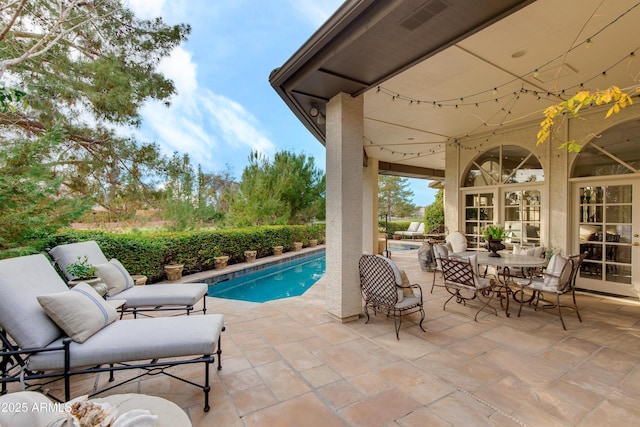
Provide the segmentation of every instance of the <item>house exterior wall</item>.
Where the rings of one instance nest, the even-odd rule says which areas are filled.
[[[458,230],[463,232],[464,201],[460,191],[465,172],[472,161],[481,153],[501,145],[517,145],[527,149],[537,156],[544,170],[545,178],[542,195],[541,216],[542,227],[541,232],[542,243],[546,246],[561,249],[565,253],[572,251],[571,242],[571,184],[570,180],[571,168],[578,155],[559,148],[558,140],[548,141],[536,147],[537,133],[539,129],[539,122],[533,122],[528,125],[500,131],[498,134],[474,139],[467,139],[447,144],[445,167],[445,224],[450,232]],[[580,143],[585,143],[613,126],[628,120],[640,118],[640,106],[634,105],[606,119],[605,115],[608,107],[596,108],[581,113],[581,118],[568,120],[559,130],[564,140],[573,139]]]

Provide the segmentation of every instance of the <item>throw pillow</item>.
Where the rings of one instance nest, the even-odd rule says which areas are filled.
[[[106,326],[118,319],[117,311],[112,307],[88,284],[81,282],[69,290],[57,293],[38,296],[37,299],[41,306],[47,314],[72,340],[81,343]]]
[[[564,268],[568,261],[568,259],[563,257],[558,254],[554,254],[551,258],[548,264],[543,282],[543,289],[551,291],[556,291],[560,283],[562,273]]]
[[[131,288],[135,285],[135,281],[129,274],[123,265],[116,259],[111,259],[108,263],[95,265],[96,270],[96,274],[107,287],[108,289],[107,295],[112,297],[125,290]]]
[[[410,282],[406,273],[404,270],[401,270],[400,273],[402,279],[402,283],[403,289],[402,288],[403,296],[404,297],[414,297],[415,295],[413,290],[414,289],[408,286],[410,286]]]

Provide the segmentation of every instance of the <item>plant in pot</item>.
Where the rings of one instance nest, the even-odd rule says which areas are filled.
[[[505,249],[505,245],[501,242],[505,234],[505,230],[503,226],[497,225],[490,225],[485,228],[484,235],[486,242],[485,248],[490,251],[489,257],[500,257],[497,251]]]
[[[82,281],[86,282],[93,280],[97,280],[96,273],[97,269],[89,263],[87,254],[83,257],[77,256],[77,261],[72,263],[68,264],[66,268],[66,272],[70,275],[75,277],[76,279],[70,281],[76,283]]]
[[[87,283],[95,289],[97,293],[104,297],[108,290],[106,284],[100,283],[100,279],[96,275],[97,268],[90,264],[87,254],[83,257],[78,256],[76,261],[67,265],[66,272],[70,275],[76,277],[68,282],[71,287],[81,282]]]

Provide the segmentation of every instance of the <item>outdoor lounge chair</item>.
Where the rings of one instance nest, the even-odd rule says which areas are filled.
[[[418,227],[415,231],[409,231],[403,232],[403,236],[410,237],[411,239],[416,238],[424,238],[425,234],[425,227],[424,223],[420,223]]]
[[[394,232],[394,235],[399,236],[403,238],[408,235],[410,235],[406,233],[413,233],[417,231],[420,226],[421,222],[411,222],[407,230],[403,231],[398,231]]]
[[[422,330],[426,332],[422,326],[425,316],[423,306],[422,291],[420,286],[416,284],[403,284],[402,275],[394,263],[390,259],[377,255],[363,255],[359,262],[359,271],[362,293],[365,303],[364,307],[368,323],[370,319],[368,309],[372,308],[375,315],[378,310],[394,317],[396,336],[399,340],[399,332],[402,321],[402,316],[420,311],[421,317],[419,325]],[[405,295],[405,290],[410,290],[409,295]],[[415,296],[415,289],[419,294]]]
[[[70,290],[45,256],[39,254],[0,260],[0,340],[2,344],[0,351],[0,381],[3,395],[7,390],[7,382],[22,382],[26,388],[44,388],[49,383],[62,378],[64,382],[64,401],[71,399],[70,378],[75,375],[89,373],[110,372],[109,382],[114,381],[114,372],[122,370],[141,369],[132,377],[91,394],[92,396],[137,379],[144,375],[162,373],[202,389],[205,397],[204,411],[209,411],[209,365],[218,359],[217,369],[221,369],[221,333],[224,329],[223,314],[119,320],[116,311],[86,283],[80,283]],[[177,377],[175,371],[165,372],[171,367],[202,362],[204,369],[204,384],[198,384],[188,379]]]
[[[110,299],[127,300],[121,309],[121,314],[131,312],[136,318],[138,313],[160,310],[185,310],[187,315],[194,310],[194,305],[202,299],[203,303],[202,313],[206,313],[206,303],[207,285],[203,283],[187,283],[178,285],[172,284],[160,284],[140,286],[134,286],[133,281],[121,265],[107,259],[98,245],[94,240],[69,244],[59,245],[47,251],[55,262],[60,272],[69,280],[77,279],[66,271],[66,267],[81,257],[87,256],[89,263],[98,267],[98,271],[119,270],[115,272],[116,281],[121,280],[123,272],[126,279],[120,286],[108,284],[110,290],[105,298]]]

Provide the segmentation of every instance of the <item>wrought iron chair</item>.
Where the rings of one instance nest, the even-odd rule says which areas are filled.
[[[430,293],[432,293],[435,286],[443,287],[446,285],[436,285],[436,277],[439,272],[442,277],[442,264],[440,260],[449,258],[449,251],[445,245],[439,244],[435,244],[433,247],[433,252],[435,260],[435,266],[433,270],[433,278],[432,285]]]
[[[399,340],[399,332],[402,321],[402,316],[418,312],[422,315],[419,325],[422,330],[426,332],[422,326],[425,316],[423,307],[422,290],[418,284],[404,285],[399,271],[394,263],[390,259],[377,255],[363,255],[359,262],[359,271],[362,295],[365,303],[364,307],[368,323],[370,319],[369,314],[369,308],[373,309],[375,315],[378,310],[394,317],[396,336]],[[405,289],[419,292],[419,295],[409,296],[404,295]]]
[[[478,299],[482,304],[476,313],[474,318],[475,322],[479,313],[487,307],[492,308],[497,317],[497,309],[489,304],[494,296],[493,288],[494,280],[479,277],[477,267],[477,260],[475,254],[467,259],[457,258],[440,259],[444,281],[444,285],[446,289],[451,295],[444,304],[443,310],[446,310],[447,303],[455,298],[457,303],[461,303],[465,306],[467,301]]]
[[[578,320],[582,322],[575,296],[575,284],[580,267],[587,254],[586,252],[578,255],[571,255],[567,259],[557,254],[553,255],[542,277],[534,277],[524,281],[515,281],[521,286],[534,292],[535,294],[531,303],[537,311],[538,308],[549,309],[558,309],[558,313],[563,329],[566,330],[565,324],[562,313],[562,307],[569,308],[575,310]],[[572,305],[561,304],[560,296],[570,293],[572,298]],[[519,317],[522,309],[521,303],[518,315]],[[549,295],[551,299],[544,298]]]

